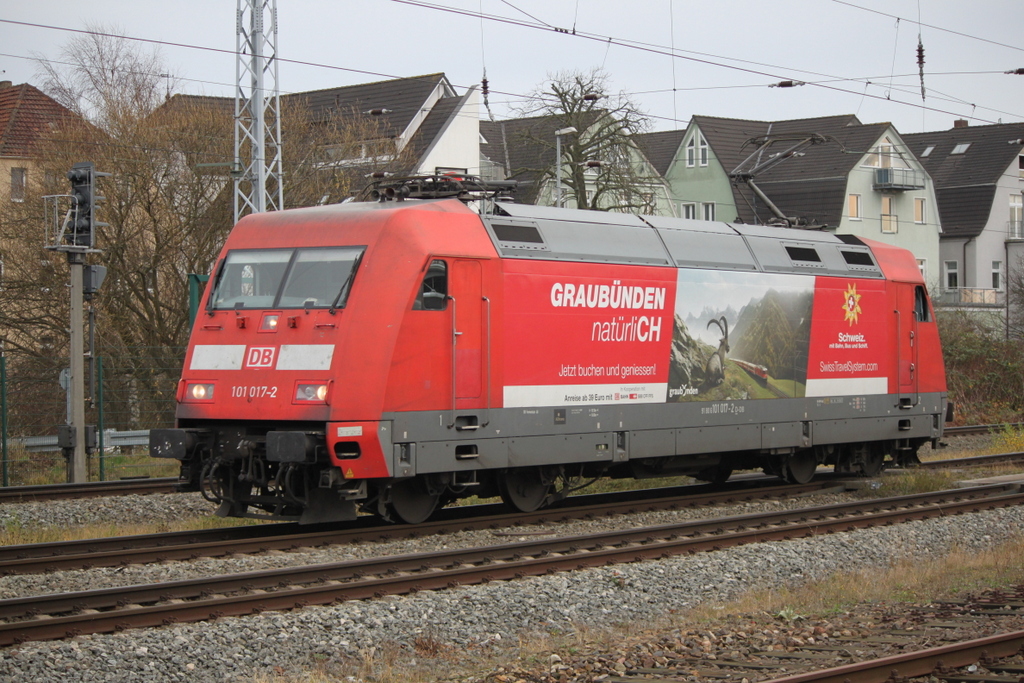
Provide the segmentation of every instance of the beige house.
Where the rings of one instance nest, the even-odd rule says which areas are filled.
[[[36,149],[40,136],[61,122],[76,115],[30,84],[13,85],[11,81],[0,81],[0,206],[6,207],[9,202],[20,202],[25,200],[28,184],[32,182],[35,166]]]

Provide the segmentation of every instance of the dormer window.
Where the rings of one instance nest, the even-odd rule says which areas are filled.
[[[708,143],[698,129],[690,138],[686,145],[686,167],[691,168],[697,166],[699,161],[699,166],[704,167],[708,166],[709,158],[709,150]]]
[[[956,145],[950,153],[952,155],[957,155],[964,154],[970,147],[971,143],[961,143]]]

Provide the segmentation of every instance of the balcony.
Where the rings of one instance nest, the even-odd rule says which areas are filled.
[[[1005,306],[1005,291],[979,288],[956,288],[948,289],[944,288],[938,291],[938,297],[933,297],[933,301],[939,306],[954,307],[959,306],[988,308]]]
[[[1024,220],[1012,220],[1007,222],[1007,240],[1024,240]]]
[[[902,191],[920,189],[925,187],[925,174],[912,169],[894,168],[876,168],[873,186],[874,190]]]

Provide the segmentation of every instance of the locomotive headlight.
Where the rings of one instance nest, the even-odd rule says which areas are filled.
[[[261,332],[273,332],[277,331],[280,317],[278,314],[265,314],[262,319],[260,329]]]
[[[214,385],[207,383],[191,383],[186,387],[185,399],[193,401],[212,401],[214,394]]]
[[[295,397],[295,401],[308,402],[314,402],[325,403],[328,395],[328,384],[298,384]]]

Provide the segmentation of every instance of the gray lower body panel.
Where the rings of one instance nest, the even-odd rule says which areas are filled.
[[[393,421],[394,470],[404,475],[558,464],[614,463],[626,460],[735,452],[775,452],[824,445],[878,441],[938,439],[942,434],[946,397],[942,394],[920,394],[918,404],[902,408],[893,395],[652,404],[629,406],[585,406],[459,410],[454,415],[468,417],[463,421],[476,427],[462,431],[453,426],[452,410],[384,414],[383,419]],[[408,462],[409,448],[403,444],[415,444],[415,462]],[[400,453],[407,459],[399,464]]]

